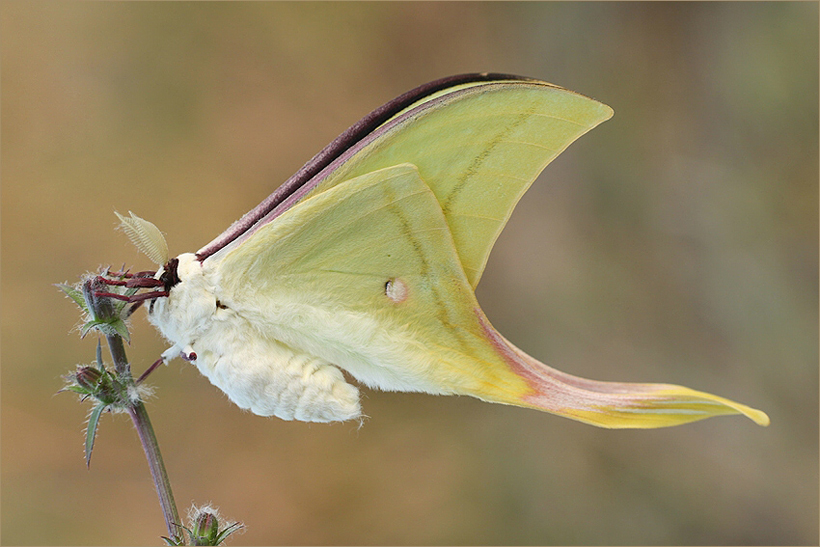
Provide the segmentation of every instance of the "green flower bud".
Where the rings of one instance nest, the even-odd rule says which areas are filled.
[[[235,522],[225,525],[224,518],[222,524],[224,527],[220,529],[220,518],[218,510],[210,505],[206,505],[198,507],[194,505],[190,509],[188,517],[190,523],[191,529],[185,528],[190,538],[190,545],[205,545],[214,546],[219,545],[232,534],[243,529],[244,525],[239,522]]]
[[[213,514],[209,512],[203,511],[196,517],[191,534],[192,543],[197,546],[204,545],[210,546],[218,544],[219,530],[219,525],[217,517]]]
[[[78,370],[75,376],[75,380],[78,385],[93,394],[97,391],[99,383],[103,373],[96,368],[85,366]]]
[[[110,372],[93,367],[87,366],[81,366],[75,373],[68,376],[67,379],[70,384],[67,389],[83,395],[85,397],[89,396],[93,397],[105,405],[111,405],[120,401],[124,400],[124,387],[112,376]]]

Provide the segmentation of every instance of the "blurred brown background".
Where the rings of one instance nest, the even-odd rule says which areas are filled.
[[[818,5],[814,3],[554,3],[1,3],[2,56],[2,543],[7,544],[158,544],[165,531],[141,448],[126,416],[104,415],[90,471],[85,470],[82,445],[87,406],[58,391],[62,374],[93,359],[96,338],[78,339],[78,310],[52,286],[105,264],[151,267],[116,227],[114,212],[133,210],[165,231],[173,254],[197,250],[265,196],[346,127],[378,105],[423,82],[463,71],[501,71],[542,78],[608,103],[617,114],[557,158],[525,197],[497,245],[477,294],[489,318],[514,344],[562,370],[595,379],[673,382],[727,396],[769,412],[773,424],[765,430],[738,416],[656,431],[607,431],[534,411],[463,399],[365,391],[366,424],[311,425],[261,418],[239,411],[189,364],[177,361],[153,375],[156,395],[148,404],[180,507],[211,501],[249,526],[232,544],[818,544]],[[165,345],[139,312],[134,319],[129,356],[137,373],[156,358]]]

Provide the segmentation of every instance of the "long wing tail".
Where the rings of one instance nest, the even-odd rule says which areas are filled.
[[[490,393],[479,396],[499,402],[534,408],[605,428],[657,428],[678,425],[720,415],[743,414],[761,426],[769,425],[769,417],[763,412],[721,397],[676,385],[606,382],[584,379],[558,371],[538,361],[517,348],[497,332],[483,316],[479,318],[485,333],[497,352],[516,375],[524,379],[532,390],[513,401],[505,396],[497,399]]]

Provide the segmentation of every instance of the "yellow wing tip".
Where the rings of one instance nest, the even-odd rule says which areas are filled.
[[[534,405],[545,410],[600,427],[619,429],[625,428],[652,429],[680,425],[714,417],[732,415],[743,415],[764,428],[770,424],[769,416],[764,412],[718,396],[677,386],[660,385],[658,390],[647,389],[647,384],[636,384],[633,392],[613,393],[604,404],[603,399],[590,406],[582,405],[559,408],[550,408],[546,405]]]
[[[716,405],[713,410],[705,412],[704,418],[730,414],[737,414],[745,416],[760,426],[767,427],[770,423],[770,418],[765,412],[725,398],[708,393],[702,392],[679,386],[674,386],[677,388],[665,392],[663,395],[667,397],[671,395],[676,402],[684,407],[703,409],[704,402],[707,406]],[[671,401],[666,401],[667,404]]]
[[[766,427],[770,425],[770,419],[768,415],[764,412],[756,409],[748,408],[747,407],[747,411],[742,413],[752,420],[757,424],[761,426]]]
[[[770,418],[765,412],[725,398],[708,393],[698,391],[683,387],[679,387],[679,394],[690,397],[695,401],[699,399],[705,402],[713,402],[732,410],[736,413],[745,416],[761,426],[766,427],[770,424]],[[714,417],[725,413],[716,411],[712,415]]]

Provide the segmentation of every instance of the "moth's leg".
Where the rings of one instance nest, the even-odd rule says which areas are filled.
[[[146,288],[161,287],[164,285],[163,281],[152,277],[132,276],[125,280],[112,279],[102,276],[97,276],[97,279],[104,284],[118,286],[124,286],[130,288]]]
[[[138,289],[145,288],[156,288],[163,287],[165,283],[161,280],[152,278],[147,275],[153,272],[140,272],[137,274],[131,275],[127,280],[113,279],[100,275],[96,276],[96,280],[100,285],[121,286]],[[155,298],[168,296],[169,292],[165,290],[152,291],[144,293],[137,293],[132,295],[128,295],[98,290],[93,293],[98,297],[107,297],[131,303],[138,303]]]
[[[142,383],[159,365],[165,362],[161,356],[147,369],[140,376],[135,382],[138,385]]]
[[[135,273],[131,273],[123,267],[121,270],[116,272],[111,272],[109,267],[103,274],[112,278],[144,278],[148,277],[151,278],[156,275],[156,271],[142,271]]]
[[[169,296],[169,291],[153,291],[146,293],[140,293],[132,295],[131,296],[103,291],[97,291],[93,294],[98,297],[107,297],[131,303],[135,303],[160,297],[165,297]]]

